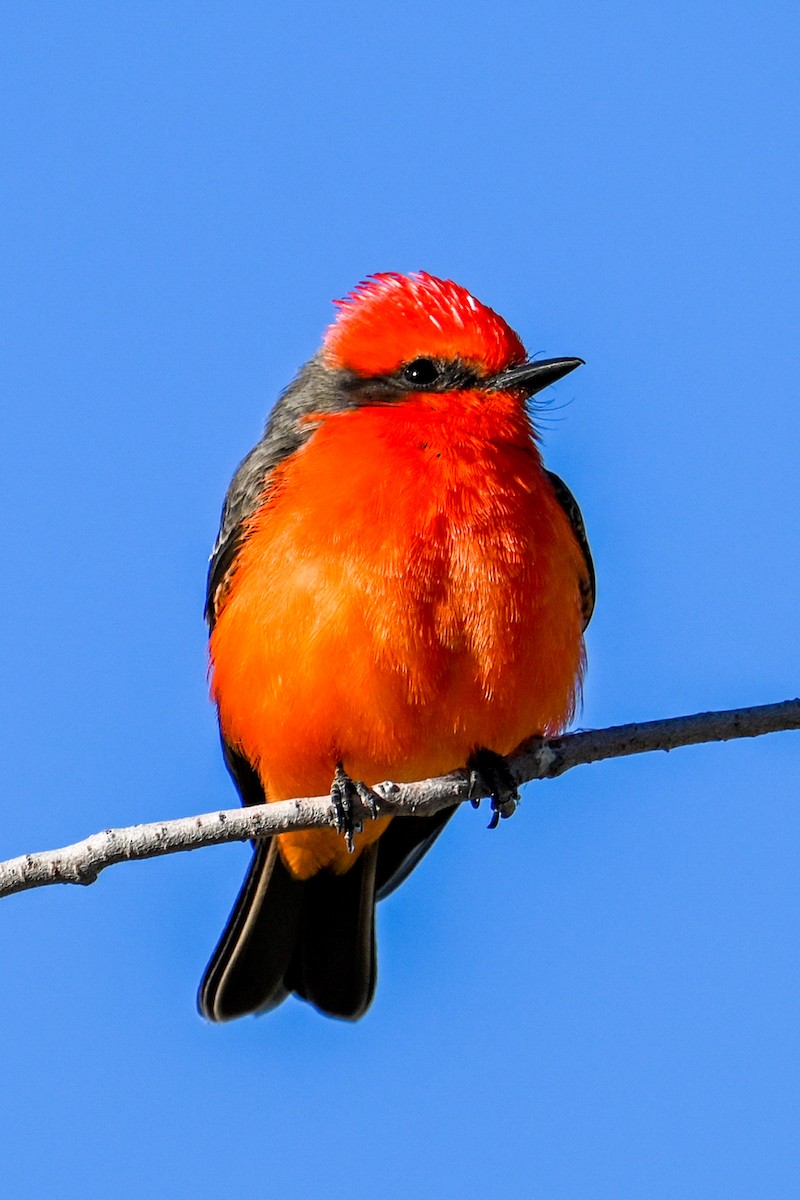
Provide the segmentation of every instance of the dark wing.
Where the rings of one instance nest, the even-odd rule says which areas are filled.
[[[583,628],[588,626],[595,606],[596,590],[596,579],[594,565],[589,546],[582,514],[573,494],[561,478],[548,470],[547,474],[554,489],[557,500],[568,517],[577,541],[582,551],[586,570],[580,581],[580,588],[584,621]]]
[[[210,629],[214,626],[235,568],[238,554],[243,542],[248,521],[258,508],[267,491],[269,476],[276,463],[269,449],[265,435],[241,463],[234,475],[224,501],[219,532],[210,558],[207,582],[205,617]]]

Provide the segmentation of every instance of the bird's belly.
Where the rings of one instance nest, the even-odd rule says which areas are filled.
[[[342,463],[349,461],[334,429],[327,454],[327,426],[288,465],[275,491],[254,519],[210,641],[213,692],[224,737],[257,769],[269,800],[326,793],[339,760],[351,776],[369,783],[421,779],[463,766],[476,746],[507,754],[528,735],[563,729],[573,714],[584,661],[579,587],[582,552],[534,454],[516,451],[480,473],[463,453],[446,454],[447,446],[427,447],[425,461],[393,450],[393,472],[386,471],[386,453],[370,453],[363,431],[349,443],[366,447],[349,465],[348,488],[342,487]],[[344,870],[352,860],[332,830],[282,836],[283,855],[297,874],[306,875],[325,865]],[[374,822],[362,834],[362,844],[382,832],[382,822]]]
[[[582,648],[575,582],[542,556],[499,561],[496,548],[471,538],[463,555],[450,543],[447,553],[423,551],[401,571],[382,558],[371,564],[340,552],[305,556],[266,579],[245,571],[218,624],[212,640],[213,688],[224,736],[257,768],[269,800],[327,793],[338,760],[353,778],[370,783],[421,779],[463,766],[479,745],[506,754],[532,733],[562,729],[570,720],[581,670]],[[301,878],[325,866],[344,869],[352,862],[334,831],[319,830],[282,836],[283,855]],[[362,846],[381,834],[385,822],[370,823],[360,839]]]

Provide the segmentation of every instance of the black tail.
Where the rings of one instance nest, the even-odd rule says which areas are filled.
[[[253,860],[224,932],[205,973],[198,994],[198,1011],[209,1020],[222,1021],[274,1008],[293,992],[331,1016],[354,1020],[363,1015],[373,999],[376,981],[375,924],[375,878],[377,846],[368,847],[344,875],[322,872],[308,881],[296,881],[285,868],[274,839],[258,844]]]

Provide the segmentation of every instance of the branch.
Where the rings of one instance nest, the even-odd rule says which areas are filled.
[[[105,831],[61,849],[24,855],[0,864],[0,896],[55,883],[92,884],[102,870],[114,864],[281,833],[335,825],[335,813],[330,796],[285,801]],[[606,759],[709,742],[760,736],[767,733],[800,728],[800,699],[749,708],[707,713],[574,733],[551,739],[536,738],[524,743],[508,760],[516,784],[557,777],[573,767]],[[374,816],[430,815],[470,798],[468,771],[460,770],[445,776],[409,784],[380,783],[374,790],[377,814],[355,797],[356,820],[367,820]]]

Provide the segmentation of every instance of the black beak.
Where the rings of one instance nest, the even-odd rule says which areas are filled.
[[[529,398],[559,380],[584,363],[580,358],[562,358],[527,362],[509,368],[488,380],[484,386],[497,391],[516,389],[524,390]]]

